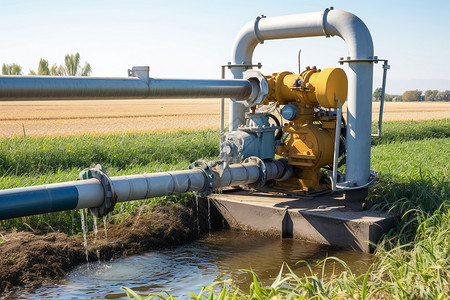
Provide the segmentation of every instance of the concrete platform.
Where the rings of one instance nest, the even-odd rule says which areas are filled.
[[[273,191],[267,192],[244,190],[237,191],[226,191],[222,194],[213,194],[208,197],[215,205],[231,227],[243,230],[256,231],[280,237],[302,239],[323,244],[338,246],[369,253],[371,249],[369,242],[376,243],[383,233],[387,232],[394,224],[394,217],[384,213],[361,209],[361,204],[344,202],[344,196],[320,196],[316,197],[304,196],[291,196]]]

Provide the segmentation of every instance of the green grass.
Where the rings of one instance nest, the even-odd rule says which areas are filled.
[[[367,274],[357,277],[348,268],[341,274],[318,276],[314,274],[295,274],[287,268],[287,272],[280,275],[271,286],[267,286],[260,282],[255,274],[250,273],[254,280],[249,293],[241,291],[228,282],[218,291],[209,286],[193,298],[208,298],[215,299],[276,299],[338,299],[347,298],[362,299],[386,297],[396,299],[414,298],[427,299],[444,299],[450,297],[450,246],[449,241],[450,215],[449,211],[450,191],[449,169],[450,153],[450,119],[413,122],[384,122],[382,139],[374,138],[372,142],[372,168],[379,172],[379,184],[371,190],[370,196],[375,208],[390,211],[398,216],[398,224],[377,247],[376,261]],[[174,133],[132,134],[54,138],[16,138],[0,140],[0,189],[73,180],[77,178],[80,171],[94,163],[100,163],[107,168],[110,176],[181,169],[185,169],[192,162],[198,159],[215,159],[218,153],[218,131],[183,131]],[[2,229],[37,230],[45,231],[59,230],[77,235],[81,230],[77,212],[71,211],[1,221]],[[152,200],[124,203],[116,206],[114,217],[116,221],[126,217],[144,204],[152,204]],[[164,198],[156,201],[185,201],[190,195],[173,198]],[[171,298],[168,293],[160,296],[153,295],[148,298]],[[346,266],[344,262],[334,259],[338,263]],[[333,258],[329,258],[325,263],[329,263]]]
[[[256,274],[250,271],[253,281],[248,291],[242,291],[230,281],[214,283],[204,288],[197,294],[191,293],[193,299],[385,299],[450,299],[450,180],[449,175],[450,119],[443,120],[411,122],[388,122],[384,124],[382,139],[372,139],[372,168],[379,172],[378,184],[369,192],[374,209],[389,211],[398,216],[398,223],[377,246],[375,261],[366,274],[357,277],[342,260],[335,258],[329,258],[321,263],[324,271],[326,263],[335,262],[344,265],[345,271],[339,274],[326,274],[316,275],[312,271],[308,274],[296,274],[287,266],[282,270],[277,278],[269,285],[260,282]],[[172,299],[168,293],[156,294],[142,296],[127,288],[123,288],[130,298],[145,299]]]
[[[71,137],[13,138],[0,140],[0,189],[6,189],[18,187],[76,180],[80,171],[92,164],[99,163],[106,167],[110,176],[128,175],[175,170],[187,169],[190,163],[199,159],[216,160],[219,147],[219,130],[204,130],[202,131],[180,131],[172,133],[155,133],[75,136]],[[81,226],[77,211],[66,211],[0,221],[0,228],[6,230],[32,230],[37,232],[60,231],[75,235],[81,233]],[[156,201],[174,201],[178,202],[187,201],[193,194],[187,194],[133,202],[121,203],[117,204],[111,218],[112,222],[122,220],[144,205],[152,204]],[[93,223],[90,215],[88,222]]]

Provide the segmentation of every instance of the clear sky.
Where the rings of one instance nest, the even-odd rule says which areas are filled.
[[[391,69],[388,74],[387,93],[401,93],[407,89],[450,89],[450,0],[372,1],[312,1],[291,1],[197,0],[170,1],[140,0],[118,1],[114,0],[90,1],[33,0],[23,1],[0,0],[0,64],[14,62],[22,66],[25,75],[32,69],[37,70],[39,59],[44,58],[53,63],[61,64],[65,54],[80,52],[82,61],[91,63],[94,76],[126,76],[128,68],[137,65],[150,65],[150,77],[181,78],[219,78],[220,66],[230,61],[230,54],[233,41],[242,26],[259,15],[276,16],[320,11],[329,6],[354,13],[364,21],[373,36],[376,56],[389,59]],[[320,68],[339,66],[336,61],[347,54],[346,44],[339,38],[316,37],[279,41],[266,41],[264,45],[258,45],[254,55],[254,62],[261,62],[264,66],[262,70],[263,74],[284,71],[297,71],[297,50],[302,48],[302,66],[316,65]],[[381,66],[376,64],[374,88],[381,85]]]

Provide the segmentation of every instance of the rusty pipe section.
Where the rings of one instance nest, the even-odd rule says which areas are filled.
[[[123,202],[177,194],[188,192],[200,192],[208,195],[212,190],[223,187],[253,184],[263,185],[267,180],[278,179],[286,176],[290,167],[285,160],[264,161],[254,158],[240,164],[234,164],[227,166],[220,170],[220,166],[210,167],[206,164],[202,167],[194,167],[188,170],[155,173],[125,176],[108,177],[105,169],[102,173],[97,169],[89,169],[88,173],[93,171],[100,176],[86,177],[82,180],[28,187],[9,189],[0,191],[0,220],[38,214],[67,210],[87,208],[103,211],[102,215],[112,210],[115,202]],[[104,207],[107,201],[107,209],[103,210],[99,209]]]

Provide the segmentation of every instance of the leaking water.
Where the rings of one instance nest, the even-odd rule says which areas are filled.
[[[93,225],[94,239],[97,240],[97,235],[98,231],[97,224],[97,216],[94,214],[92,214],[93,220]]]
[[[107,216],[103,216],[104,233],[105,235],[105,241],[107,241]]]
[[[87,216],[87,212],[85,215],[84,209],[80,209],[81,224],[83,233],[83,245],[85,249],[86,260],[87,262],[89,261],[88,257],[87,240],[86,231]],[[86,218],[85,220],[85,216],[86,214]]]
[[[335,256],[347,262],[354,273],[359,274],[365,273],[372,261],[372,256],[354,251],[333,249],[325,246],[289,239],[283,239],[265,238],[255,234],[242,232],[225,231],[211,233],[210,237],[177,248],[158,251],[153,251],[140,255],[92,265],[81,265],[68,274],[66,281],[62,284],[45,286],[36,290],[23,293],[20,297],[26,299],[41,299],[45,298],[62,299],[78,298],[89,299],[127,299],[124,291],[120,290],[120,286],[127,286],[141,294],[156,293],[162,290],[166,290],[178,299],[189,299],[189,292],[199,293],[202,286],[208,285],[217,280],[232,278],[244,291],[248,291],[252,279],[250,274],[241,269],[253,269],[265,285],[270,285],[278,273],[283,262],[287,263],[297,275],[310,274],[308,268],[303,264],[295,264],[301,260],[306,260],[313,266],[319,261],[328,256]],[[328,263],[327,270],[330,275],[333,268],[333,263]],[[320,272],[319,268],[313,268],[314,272]],[[344,270],[337,265],[336,269]]]
[[[200,227],[199,214],[199,196],[196,192],[195,194],[196,206],[197,226],[197,234],[200,235],[201,231]]]

